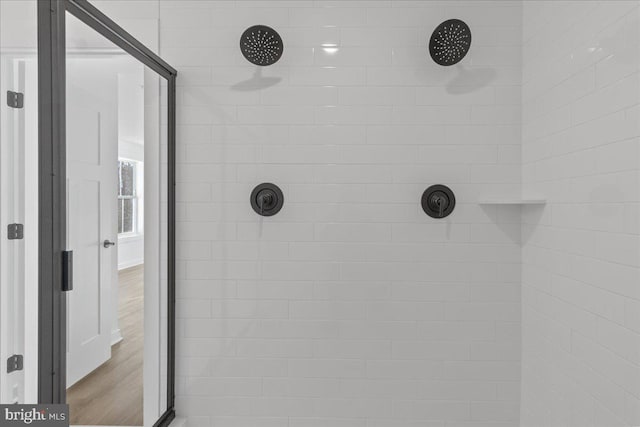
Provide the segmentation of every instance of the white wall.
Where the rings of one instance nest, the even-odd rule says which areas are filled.
[[[10,109],[3,100],[0,110],[0,219],[3,228],[0,248],[0,360],[6,360],[12,355],[21,353],[24,357],[24,370],[8,373],[3,368],[0,373],[0,403],[32,403],[37,401],[38,384],[37,380],[38,336],[38,190],[38,111],[37,62],[34,48],[37,43],[37,12],[34,4],[14,1],[2,1],[0,7],[0,92],[5,96],[7,90],[24,92],[24,109]],[[5,233],[6,224],[21,223],[25,228],[24,240],[7,240]]]
[[[194,426],[386,427],[399,426],[515,426],[518,422],[520,363],[520,209],[478,205],[478,198],[520,194],[521,7],[519,2],[264,1],[160,1],[161,55],[179,71],[177,198],[178,280],[177,411]],[[428,58],[427,41],[435,26],[450,16],[467,20],[473,30],[473,48],[460,67],[440,68]],[[237,46],[241,33],[253,23],[273,26],[284,36],[285,54],[278,64],[262,69],[263,79],[253,77],[257,69],[243,59]],[[418,206],[421,194],[430,184],[450,184],[459,199],[453,216],[441,222],[427,217]],[[285,191],[285,207],[276,217],[261,219],[249,207],[251,188],[264,181],[276,182]],[[338,44],[334,55],[321,48],[324,43]]]
[[[144,76],[142,66],[140,69],[133,72],[123,73],[118,73],[118,135],[119,141],[133,144],[144,145]],[[142,155],[133,153],[135,160],[143,161],[143,149],[141,149]]]
[[[545,194],[549,201],[545,209],[529,209],[525,212],[523,228],[523,338],[522,427],[557,426],[638,426],[640,422],[640,223],[639,159],[640,39],[637,1],[589,1],[553,2],[524,1],[523,138],[523,191]]]
[[[119,247],[118,256],[118,270],[120,270],[140,265],[144,263],[144,235],[135,235],[137,236],[119,237],[118,240]]]

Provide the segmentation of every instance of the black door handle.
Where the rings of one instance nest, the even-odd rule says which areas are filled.
[[[62,268],[62,291],[65,292],[73,290],[73,251],[63,251],[62,254],[63,265]]]

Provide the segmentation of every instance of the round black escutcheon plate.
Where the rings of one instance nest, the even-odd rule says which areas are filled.
[[[262,216],[272,216],[278,213],[282,209],[284,202],[284,197],[282,191],[277,185],[270,183],[262,183],[255,187],[251,193],[250,202],[253,209],[256,213]]]
[[[422,208],[426,214],[433,218],[441,219],[450,215],[454,210],[456,202],[455,196],[452,190],[448,186],[437,184],[439,185],[433,185],[425,190],[421,198],[421,202]]]

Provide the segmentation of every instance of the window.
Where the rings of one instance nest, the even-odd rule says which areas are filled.
[[[136,191],[136,161],[120,160],[118,164],[119,189],[118,194],[118,234],[133,233],[137,233],[137,205],[138,201]]]

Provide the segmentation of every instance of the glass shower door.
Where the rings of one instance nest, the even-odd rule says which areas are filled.
[[[71,425],[102,425],[153,426],[161,417],[172,416],[169,398],[170,313],[169,308],[169,172],[168,119],[169,91],[163,76],[129,49],[96,29],[87,13],[99,14],[84,2],[67,1],[65,16],[65,154],[66,250],[73,253],[73,288],[66,293],[66,393]],[[155,22],[141,21],[137,25],[153,33]]]

